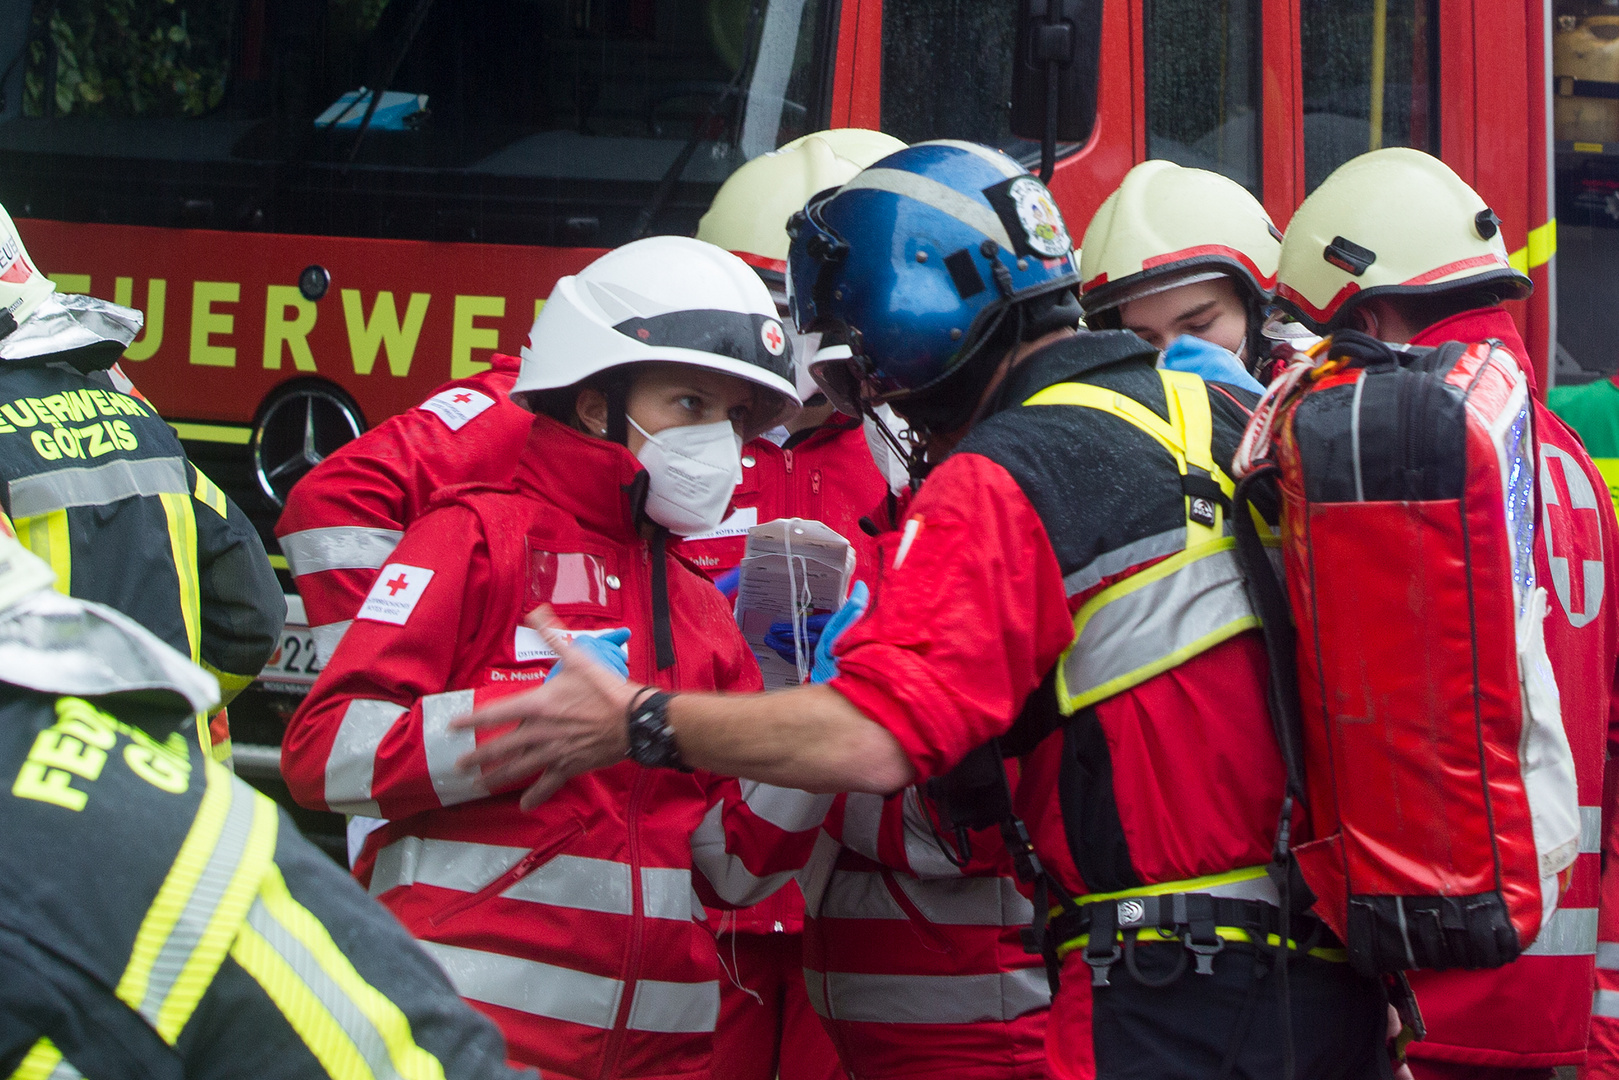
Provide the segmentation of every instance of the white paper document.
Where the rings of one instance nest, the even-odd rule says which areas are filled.
[[[742,562],[735,611],[738,625],[760,664],[766,689],[796,686],[803,681],[814,658],[806,643],[802,666],[786,661],[763,641],[772,623],[796,617],[800,621],[817,614],[835,611],[846,597],[856,562],[855,551],[844,537],[820,522],[794,518],[768,522],[749,528]]]

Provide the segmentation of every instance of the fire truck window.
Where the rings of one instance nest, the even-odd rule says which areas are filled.
[[[1302,0],[1301,23],[1304,107],[1303,120],[1306,184],[1313,191],[1337,166],[1362,153],[1387,146],[1407,146],[1438,153],[1438,37],[1437,0]]]
[[[610,246],[642,233],[690,232],[718,185],[741,163],[828,123],[837,0],[32,0],[0,0],[0,199],[20,213],[59,219],[360,236]]]
[[[1144,0],[1147,156],[1223,173],[1260,196],[1260,0]]]
[[[883,0],[883,30],[882,129],[908,143],[941,138],[964,139],[1000,147],[1018,156],[1027,156],[1031,145],[1010,133],[1009,117],[1018,4],[1012,2],[986,3],[982,0]]]

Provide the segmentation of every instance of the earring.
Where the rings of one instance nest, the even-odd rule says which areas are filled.
[[[608,433],[608,429],[604,427],[600,429],[600,434],[605,437]]]

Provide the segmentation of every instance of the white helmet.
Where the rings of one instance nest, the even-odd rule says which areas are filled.
[[[817,193],[840,186],[880,159],[906,147],[904,142],[882,132],[857,128],[842,128],[810,133],[745,163],[725,181],[698,225],[696,237],[729,250],[757,269],[784,276],[789,243],[785,224]]]
[[[8,312],[19,326],[28,319],[45,299],[55,291],[55,284],[37,269],[27,252],[11,218],[4,208],[0,206],[0,310]]]
[[[1166,289],[1223,276],[1235,278],[1260,305],[1269,301],[1274,285],[1282,235],[1258,201],[1243,186],[1218,173],[1180,166],[1167,160],[1151,160],[1137,164],[1101,206],[1087,228],[1081,246],[1081,300],[1088,321],[1127,302]]]
[[[751,438],[795,416],[801,404],[793,385],[791,347],[768,290],[751,268],[735,256],[711,244],[687,237],[657,236],[635,241],[605,254],[576,275],[561,278],[535,320],[511,396],[519,404],[531,409],[530,392],[566,388],[613,368],[650,361],[688,364],[740,378],[766,391],[762,406],[743,438]]]
[[[1339,326],[1355,305],[1370,296],[1431,294],[1491,284],[1501,299],[1523,298],[1533,289],[1529,278],[1511,266],[1498,218],[1478,194],[1438,158],[1410,148],[1386,148],[1358,156],[1338,168],[1304,201],[1290,222],[1281,250],[1276,300],[1323,333]]]

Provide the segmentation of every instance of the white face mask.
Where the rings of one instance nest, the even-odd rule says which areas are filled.
[[[902,435],[909,430],[907,423],[895,413],[889,405],[881,404],[874,409],[879,420],[875,421],[870,415],[864,416],[862,425],[868,449],[876,466],[887,482],[891,492],[898,495],[908,487],[910,478],[906,462],[894,449],[890,442],[878,428],[878,421],[899,441],[901,446],[909,445]]]
[[[729,421],[670,427],[653,436],[632,419],[626,418],[647,440],[636,456],[650,476],[645,511],[650,518],[676,535],[685,536],[711,531],[723,522],[733,491],[743,478],[740,456],[742,441]]]

